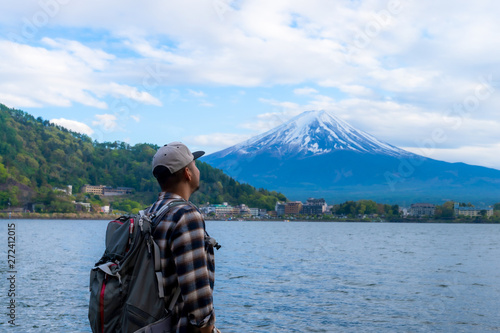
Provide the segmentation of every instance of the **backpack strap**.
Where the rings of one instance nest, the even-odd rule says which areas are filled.
[[[181,292],[181,290],[180,286],[177,286],[168,306],[169,313],[170,312],[172,312],[175,305],[176,304]]]
[[[183,199],[174,199],[166,204],[157,211],[149,216],[152,222],[152,226],[153,230],[162,219],[165,214],[172,208],[176,206],[181,206],[179,205],[185,204],[189,205],[189,202],[188,202]],[[141,215],[144,214],[144,211],[140,211]]]
[[[155,272],[158,284],[158,290],[160,299],[165,297],[164,292],[162,277],[161,264],[161,260],[160,251],[159,247],[155,241],[153,239],[154,253],[154,260]]]
[[[154,251],[155,271],[156,275],[158,284],[159,292],[159,296],[160,298],[164,298],[166,304],[167,302],[167,298],[165,298],[162,279],[160,252],[159,246],[153,240],[154,247]],[[175,305],[180,295],[181,291],[180,287],[178,285],[175,290],[174,294],[171,299],[167,309],[171,312],[172,312]]]
[[[166,305],[167,300],[164,294],[163,281],[163,277],[161,267],[161,258],[160,249],[156,242],[153,239],[154,255],[154,260],[155,272],[157,280],[159,298],[163,298]],[[185,204],[190,204],[183,199],[174,199],[166,204],[162,207],[157,212],[150,215],[149,217],[151,221],[151,235],[156,227],[165,215],[171,208]],[[169,311],[172,311],[178,298],[180,294],[180,287],[177,287],[175,292],[168,307]],[[145,216],[145,211],[140,211],[139,213],[141,217]]]

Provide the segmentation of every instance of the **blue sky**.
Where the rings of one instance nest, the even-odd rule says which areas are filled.
[[[213,152],[240,142],[280,124],[303,111],[324,109],[384,141],[427,157],[453,162],[458,161],[500,169],[500,66],[499,2],[482,0],[471,1],[361,0],[357,1],[311,0],[265,0],[115,1],[38,0],[13,2],[2,1],[0,16],[0,103],[23,110],[102,141],[124,141],[132,144],[144,142],[160,144],[181,140],[193,148]]]

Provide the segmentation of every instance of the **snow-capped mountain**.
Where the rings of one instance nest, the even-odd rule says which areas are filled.
[[[246,154],[261,153],[265,150],[273,151],[278,155],[282,154],[293,155],[318,155],[330,153],[335,150],[346,150],[364,153],[384,154],[398,157],[411,155],[411,153],[381,141],[366,132],[359,130],[328,112],[322,111],[307,111],[297,116],[277,127],[267,132],[224,150],[216,154],[222,156],[233,153]]]
[[[354,127],[326,111],[307,111],[273,129],[239,144],[206,156],[202,160],[222,170],[240,182],[245,182],[255,187],[283,192],[290,199],[303,201],[310,197],[322,197],[328,200],[346,200],[369,199],[402,204],[421,201],[440,202],[447,200],[474,202],[498,202],[500,195],[500,170],[458,163],[449,163],[435,160],[414,154],[381,141],[369,134]]]

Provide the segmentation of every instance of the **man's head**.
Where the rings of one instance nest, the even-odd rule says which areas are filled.
[[[193,193],[199,186],[199,171],[195,165],[194,160],[204,155],[204,151],[199,151],[192,153],[190,151],[185,145],[180,142],[172,142],[160,148],[156,153],[153,158],[152,164],[153,174],[158,181],[162,189],[165,190],[176,188],[180,185],[191,185]]]

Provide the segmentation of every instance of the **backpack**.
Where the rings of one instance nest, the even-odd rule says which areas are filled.
[[[147,216],[142,210],[137,216],[123,216],[109,223],[106,232],[106,248],[102,257],[91,270],[89,287],[90,291],[89,312],[88,316],[93,333],[115,332],[133,332],[145,326],[161,319],[167,315],[166,306],[168,297],[164,296],[159,248],[152,236],[155,228],[170,208],[187,203],[182,200],[174,200],[163,206],[155,215]],[[179,294],[177,290],[171,301],[172,306]]]

